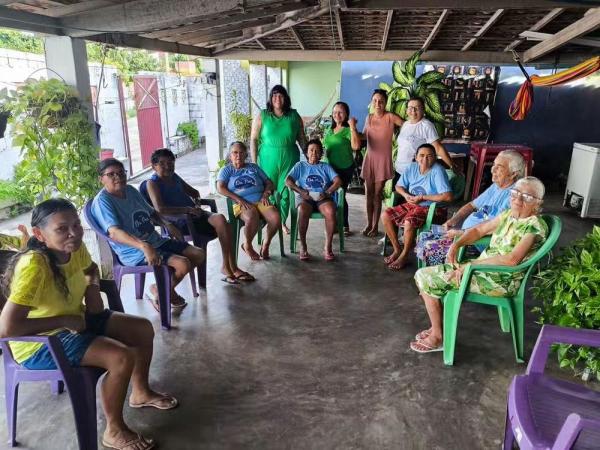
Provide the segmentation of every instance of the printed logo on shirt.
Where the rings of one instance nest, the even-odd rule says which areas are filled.
[[[318,190],[323,190],[325,186],[325,180],[319,175],[310,175],[306,177],[306,184],[307,188],[313,190],[317,191]]]
[[[416,196],[421,195],[427,195],[426,190],[421,186],[416,186],[410,191],[412,191],[412,195]]]
[[[256,186],[256,184],[257,184],[255,179],[247,175],[243,175],[239,177],[234,181],[234,188],[238,190],[243,190],[251,188]]]
[[[146,211],[139,210],[133,213],[133,223],[134,229],[138,231],[141,239],[146,239],[154,230],[154,226],[151,221],[150,217]]]

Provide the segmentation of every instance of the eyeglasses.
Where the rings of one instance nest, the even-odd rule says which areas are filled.
[[[410,106],[406,108],[408,109],[406,110],[411,111],[419,111],[423,108],[419,107]]]
[[[515,199],[520,198],[526,203],[532,203],[536,201],[539,201],[540,199],[530,194],[526,193],[524,193],[516,189],[510,189],[510,194],[511,198]]]
[[[112,179],[121,178],[126,178],[127,174],[127,171],[125,170],[119,170],[121,171],[110,172],[106,172],[102,174],[102,176],[106,176]]]

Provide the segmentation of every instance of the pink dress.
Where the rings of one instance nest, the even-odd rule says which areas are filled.
[[[367,117],[363,132],[367,140],[367,149],[361,172],[361,178],[368,182],[372,182],[385,181],[394,177],[394,170],[392,160],[392,141],[394,129],[394,125],[391,114],[387,112],[380,118],[372,114]]]

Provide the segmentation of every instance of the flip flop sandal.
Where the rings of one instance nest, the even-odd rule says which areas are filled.
[[[415,335],[415,339],[416,341],[420,341],[425,339],[431,334],[431,330],[427,329],[429,330],[424,330]]]
[[[160,306],[157,298],[152,295],[153,294],[148,293],[144,293],[144,298],[149,301],[155,310],[160,313]]]
[[[333,252],[324,252],[324,259],[329,262],[331,262],[335,260],[335,256]]]
[[[240,284],[240,283],[237,278],[233,275],[231,276],[224,276],[222,279],[221,277],[221,281],[226,283],[228,284],[235,285]]]
[[[311,256],[308,252],[302,252],[302,250],[299,254],[299,259],[302,261],[306,261],[310,260]]]
[[[256,278],[250,274],[246,272],[241,272],[241,274],[234,277],[239,281],[252,282],[256,281]]]
[[[424,353],[439,352],[443,351],[443,343],[441,344],[437,347],[432,347],[424,342],[422,341],[415,341],[410,343],[410,349],[418,353]]]
[[[171,309],[174,310],[178,311],[183,309],[189,304],[180,296],[178,294],[175,298],[170,300],[176,300],[178,299],[181,301],[178,303],[174,303],[171,301]]]
[[[161,410],[169,410],[174,408],[178,406],[178,402],[176,398],[172,396],[165,394],[161,394],[162,397],[158,399],[155,399],[151,401],[138,404],[134,404],[130,402],[129,405],[132,408],[136,408],[152,407]],[[168,406],[163,406],[160,401],[164,399],[170,400]]]
[[[354,232],[353,232],[348,229],[344,229],[344,236],[347,237],[354,235]]]
[[[135,438],[124,442],[120,444],[112,443],[108,443],[103,437],[102,444],[105,448],[115,450],[124,450],[128,448],[133,448],[136,446],[143,445],[143,450],[153,450],[156,446],[153,440],[145,438],[141,434],[137,434]]]

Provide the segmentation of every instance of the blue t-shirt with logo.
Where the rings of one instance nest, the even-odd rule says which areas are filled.
[[[502,189],[494,183],[488,188],[472,202],[476,209],[476,210],[466,218],[461,227],[463,229],[467,229],[477,225],[482,222],[489,220],[498,216],[501,212],[510,207],[510,190],[514,185]]]
[[[334,169],[327,163],[320,162],[317,164],[311,164],[305,161],[301,161],[296,163],[289,173],[288,176],[292,178],[300,188],[304,189],[310,192],[317,192],[322,193],[333,183],[333,179],[338,176]]]
[[[241,197],[246,201],[250,203],[255,203],[259,201],[265,189],[265,184],[269,177],[265,173],[256,163],[248,163],[243,167],[237,170],[231,163],[221,169],[216,180],[225,183],[228,190]]]
[[[420,195],[428,195],[441,194],[452,191],[450,183],[445,169],[439,163],[434,163],[430,170],[426,174],[421,174],[419,170],[419,166],[417,162],[412,162],[404,172],[398,181],[397,185],[405,188],[410,194],[415,196]],[[424,201],[418,204],[425,207],[433,202],[431,201]]]
[[[110,227],[115,226],[143,241],[147,242],[156,248],[168,240],[160,236],[150,218],[154,210],[134,187],[127,185],[124,198],[120,198],[110,194],[104,189],[97,194],[92,203],[92,215],[103,230],[108,233]],[[122,264],[129,266],[136,266],[144,260],[144,253],[140,250],[125,244],[109,241],[110,245],[119,258]]]

